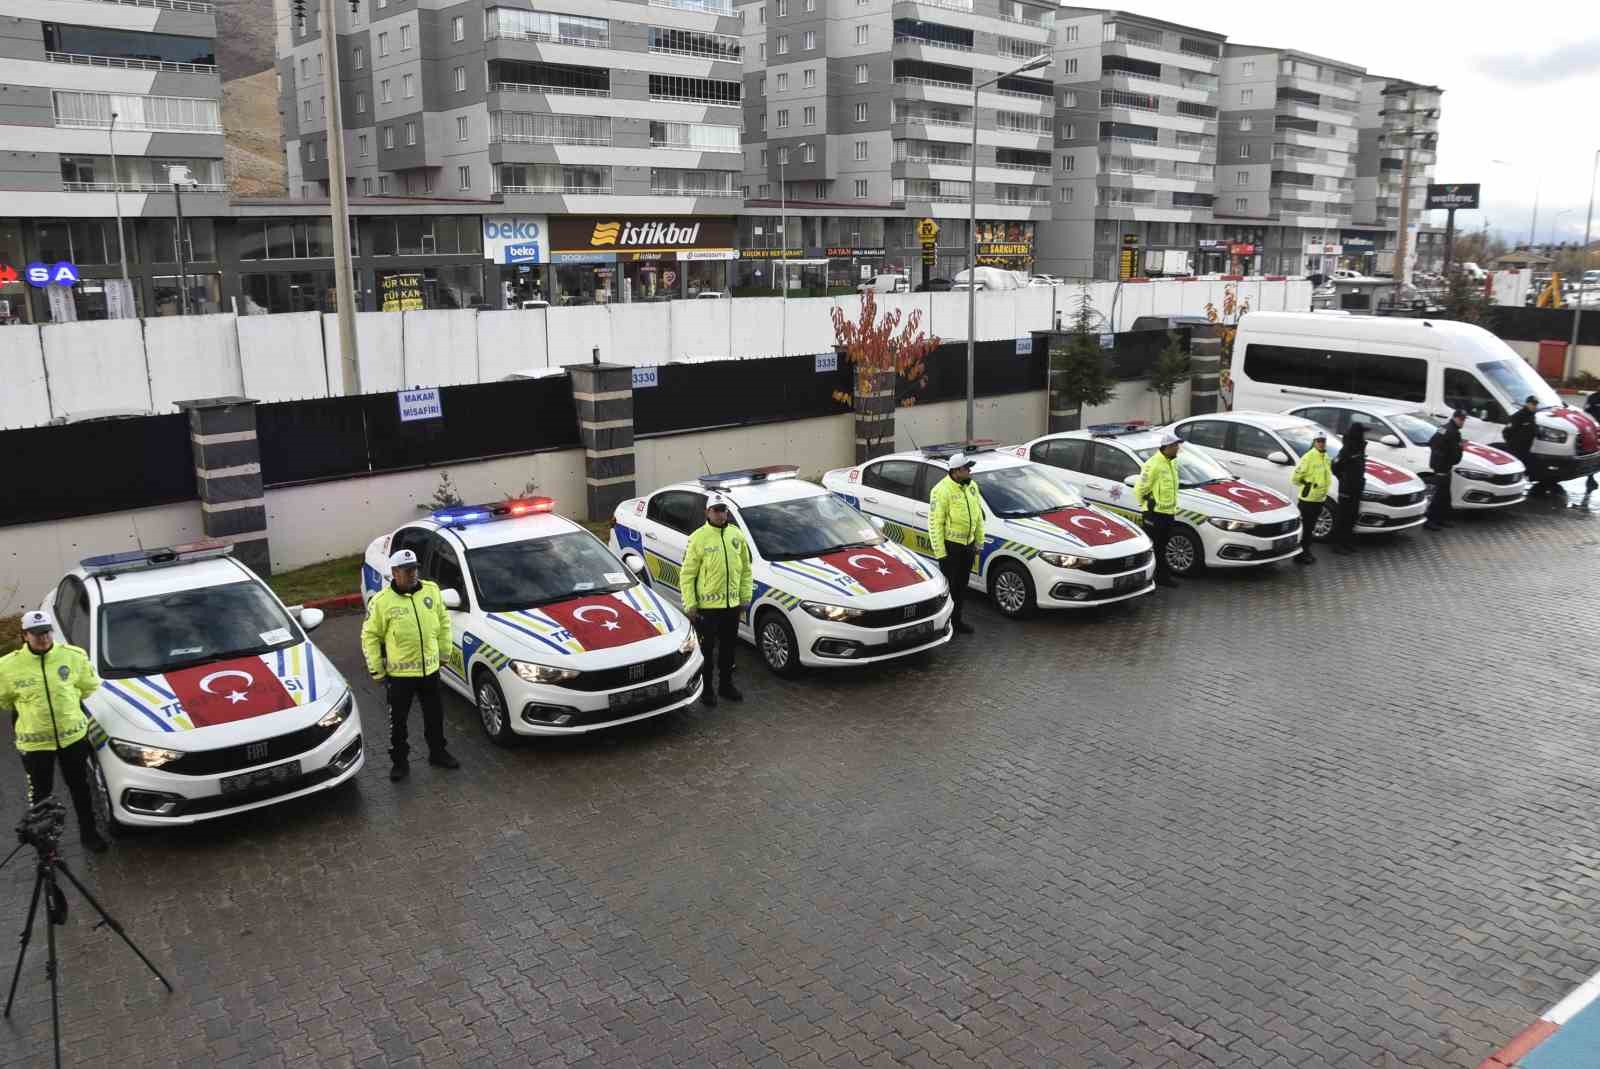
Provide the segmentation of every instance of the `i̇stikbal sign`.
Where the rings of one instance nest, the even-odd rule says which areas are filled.
[[[551,246],[556,250],[566,252],[597,250],[629,251],[730,250],[734,247],[734,227],[732,218],[716,217],[653,218],[558,218],[553,223]]]

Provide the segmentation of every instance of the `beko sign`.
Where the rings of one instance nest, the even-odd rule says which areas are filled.
[[[530,216],[487,217],[483,218],[483,247],[485,258],[499,264],[540,264],[549,262],[549,249],[546,218]]]

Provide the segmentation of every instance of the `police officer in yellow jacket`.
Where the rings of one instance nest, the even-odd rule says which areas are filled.
[[[1135,500],[1139,502],[1144,510],[1143,524],[1153,543],[1155,566],[1155,583],[1166,588],[1180,585],[1171,574],[1167,556],[1167,547],[1178,506],[1179,479],[1175,460],[1183,441],[1169,430],[1160,439],[1159,448],[1144,463],[1134,489]]]
[[[397,782],[409,776],[408,714],[414,698],[420,700],[430,765],[447,769],[460,768],[458,760],[446,750],[439,676],[442,655],[453,648],[452,626],[439,587],[434,582],[419,579],[416,553],[403,548],[390,556],[391,583],[370,601],[361,639],[368,670],[374,681],[386,683],[391,739],[391,781]]]
[[[1311,550],[1312,535],[1331,488],[1331,463],[1326,453],[1327,433],[1319,429],[1315,435],[1312,448],[1301,457],[1291,475],[1291,481],[1297,490],[1297,501],[1302,523],[1300,552],[1295,561],[1300,565],[1310,565],[1316,562]]]
[[[680,587],[685,614],[695,625],[704,653],[702,703],[713,708],[719,697],[741,702],[743,695],[733,684],[738,624],[753,599],[752,557],[744,532],[731,522],[727,500],[715,492],[707,499],[706,522],[690,536],[680,571]],[[713,690],[714,678],[719,685]]]
[[[22,618],[25,646],[0,659],[0,710],[12,713],[16,745],[26,773],[29,805],[53,792],[55,766],[58,760],[76,811],[83,845],[94,852],[104,851],[108,846],[97,830],[92,801],[90,781],[93,750],[88,740],[89,724],[81,702],[102,684],[83,649],[53,640],[51,615],[42,611],[29,611]]]
[[[963,452],[957,452],[948,459],[948,475],[935,485],[930,493],[929,538],[933,553],[947,581],[953,605],[951,624],[956,634],[973,634],[974,628],[964,620],[963,609],[974,564],[984,542],[984,517],[981,493],[972,478],[974,460]]]

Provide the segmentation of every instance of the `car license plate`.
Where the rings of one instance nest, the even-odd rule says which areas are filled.
[[[1112,593],[1123,593],[1141,588],[1147,584],[1147,579],[1143,571],[1120,576],[1114,579],[1112,587]]]
[[[932,634],[934,629],[934,622],[930,620],[909,626],[891,630],[888,634],[888,644],[893,645],[918,639]]]
[[[631,708],[666,696],[669,691],[668,681],[661,681],[651,685],[631,690],[614,693],[609,696],[609,705],[612,710]]]
[[[1298,538],[1293,536],[1276,539],[1272,544],[1270,552],[1275,553],[1282,553],[1287,552],[1295,547],[1298,543]]]
[[[276,784],[297,778],[301,775],[301,763],[297,760],[237,775],[222,777],[220,781],[220,791],[224,794],[238,793]]]

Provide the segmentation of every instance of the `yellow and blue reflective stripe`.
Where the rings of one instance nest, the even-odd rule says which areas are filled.
[[[518,623],[501,614],[489,614],[488,618],[513,630],[538,640],[551,648],[564,655],[571,652],[548,637]],[[536,618],[530,617],[524,612],[519,612],[517,616],[540,622]]]
[[[123,680],[124,685],[133,695],[144,700],[157,710],[169,705],[175,709],[172,719],[180,729],[191,730],[194,726],[185,712],[176,703],[176,697],[147,677],[138,677]]]
[[[134,697],[120,689],[114,684],[108,681],[103,681],[103,687],[142,714],[157,725],[160,730],[167,732],[175,731],[173,727],[157,714],[142,704]]]

